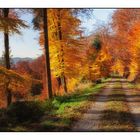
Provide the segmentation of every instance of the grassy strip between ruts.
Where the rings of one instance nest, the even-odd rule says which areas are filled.
[[[109,96],[108,94],[108,101],[106,103],[106,109],[107,110],[103,111],[103,115],[101,119],[101,126],[100,124],[101,131],[135,131],[135,128],[134,123],[132,119],[132,117],[127,104],[124,92],[120,83],[116,83],[112,92]]]
[[[91,85],[82,90],[75,91],[74,93],[63,96],[54,97],[54,99],[50,100],[48,100],[45,102],[46,110],[44,115],[39,122],[21,125],[19,125],[11,129],[11,131],[70,131],[70,129],[74,122],[80,119],[83,112],[87,110],[89,107],[91,103],[91,99],[94,95],[98,94],[105,85],[105,83],[101,83],[103,84]]]

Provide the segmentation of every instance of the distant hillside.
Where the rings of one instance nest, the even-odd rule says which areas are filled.
[[[14,57],[13,59],[12,57],[12,62],[15,64],[20,61],[33,61],[33,58],[28,57],[22,58],[18,57]]]
[[[12,63],[16,64],[17,62],[22,61],[33,61],[35,59],[28,57],[22,58],[18,57],[14,57],[13,59],[12,57]],[[0,61],[2,61],[2,58],[0,58]]]

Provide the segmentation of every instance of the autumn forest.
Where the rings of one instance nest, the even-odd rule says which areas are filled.
[[[108,22],[104,23],[97,23],[97,26],[91,25],[92,31],[87,33],[87,29],[82,26],[84,21],[87,27],[95,17],[96,9],[14,9],[4,8],[0,10],[0,36],[1,40],[0,73],[0,131],[21,132],[36,132],[40,131],[49,132],[62,132],[66,131],[71,132],[92,131],[140,131],[140,9],[114,9],[109,16]],[[27,59],[22,59],[14,61],[13,53],[15,53],[14,44],[10,45],[14,35],[24,36],[24,30],[31,30],[31,27],[34,33],[39,33],[36,38],[30,36],[29,41],[35,40],[38,44],[41,54],[35,58]],[[29,13],[32,17],[30,25],[26,20],[22,19],[21,15],[26,17]],[[20,52],[26,54],[24,47],[20,46]],[[102,12],[102,15],[97,15],[98,17],[107,14]],[[15,44],[19,40],[15,38]],[[34,46],[28,46],[29,49]],[[36,53],[34,50],[32,53]]]

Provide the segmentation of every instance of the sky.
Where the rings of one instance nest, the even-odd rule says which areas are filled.
[[[20,58],[28,57],[35,58],[41,55],[42,53],[41,47],[39,46],[38,39],[39,35],[39,31],[35,31],[33,28],[32,22],[32,18],[33,18],[31,14],[26,14],[22,15],[21,14],[21,19],[25,20],[30,27],[31,28],[25,29],[21,29],[22,35],[14,35],[10,36],[10,42],[9,40],[11,51],[12,57],[22,57]],[[85,34],[88,35],[92,33],[99,25],[108,23],[111,19],[111,16],[115,9],[94,9],[93,14],[94,15],[87,19],[82,19],[81,17],[82,22],[81,27],[84,28]],[[2,56],[4,48],[3,39],[3,35],[1,32],[0,37],[0,43],[1,41],[0,50],[0,57]]]
[[[94,9],[93,13],[93,17],[92,15],[91,17],[87,19],[83,19],[83,21],[82,25],[85,29],[85,34],[88,35],[90,34],[97,29],[100,25],[104,25],[111,21],[111,17],[113,13],[116,9]]]

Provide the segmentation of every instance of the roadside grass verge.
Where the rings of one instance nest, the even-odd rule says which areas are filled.
[[[108,78],[102,78],[101,82],[102,80],[102,83],[111,81],[112,78],[110,77]]]
[[[133,83],[127,82],[127,85],[126,83],[124,89],[126,90],[127,94],[134,95],[132,96],[138,95],[139,97],[140,88],[140,84],[138,83]],[[128,93],[128,91],[129,91],[129,92]]]
[[[132,88],[138,91],[140,91],[140,83],[136,83],[134,84],[130,84],[134,87]]]
[[[53,108],[50,112],[46,112],[46,114],[42,119],[40,123],[40,131],[70,131],[71,127],[75,121],[79,120],[80,119],[82,114],[88,109],[91,103],[90,97],[91,98],[95,95],[99,93],[99,91],[103,88],[105,84],[96,84],[98,85],[88,87],[80,91],[76,91],[73,93],[68,95],[57,97],[54,98],[52,102],[53,106]]]

